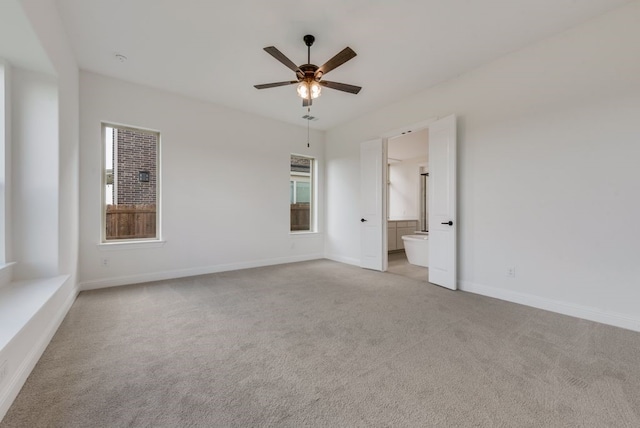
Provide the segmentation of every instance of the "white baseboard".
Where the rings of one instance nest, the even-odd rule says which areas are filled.
[[[217,265],[193,268],[181,269],[124,276],[80,282],[79,290],[83,291],[148,282],[208,274],[229,271],[267,266],[320,259],[324,258],[324,254],[307,254],[309,255],[292,256],[237,263]]]
[[[351,258],[342,256],[334,255],[325,255],[325,258],[334,261],[338,262],[352,265],[360,267],[361,262],[360,259]]]
[[[640,319],[617,313],[603,311],[599,309],[556,300],[549,299],[529,294],[506,290],[466,281],[460,281],[459,286],[460,290],[472,293],[486,296],[562,314],[597,322],[622,328],[640,332]]]
[[[76,287],[73,287],[63,304],[57,311],[54,317],[46,322],[46,326],[43,327],[41,336],[35,340],[33,345],[13,374],[8,380],[8,385],[0,390],[0,421],[3,419],[18,394],[35,366],[47,347],[77,297],[78,291]]]

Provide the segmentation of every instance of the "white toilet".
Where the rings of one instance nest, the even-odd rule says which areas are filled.
[[[409,263],[418,266],[428,267],[429,252],[428,245],[428,234],[417,234],[413,235],[405,235],[401,237],[404,243],[405,252]]]

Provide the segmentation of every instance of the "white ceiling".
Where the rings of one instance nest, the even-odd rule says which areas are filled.
[[[389,139],[388,144],[388,157],[390,161],[401,161],[419,158],[428,158],[428,129],[424,129],[418,131],[412,132]]]
[[[311,114],[319,119],[310,125],[318,129],[327,129],[458,75],[496,58],[571,27],[628,2],[624,0],[422,0],[236,0],[232,1],[186,0],[57,0],[61,16],[82,69],[175,92],[295,124],[305,125],[303,108],[293,86],[256,90],[253,85],[294,79],[294,73],[261,49],[266,46],[275,46],[296,64],[306,63],[306,48],[301,37],[310,33],[317,38],[311,52],[311,62],[320,65],[348,45],[359,55],[328,75],[325,79],[362,86],[363,90],[357,95],[326,89],[312,107]],[[125,55],[129,60],[122,63],[114,58],[116,52]]]

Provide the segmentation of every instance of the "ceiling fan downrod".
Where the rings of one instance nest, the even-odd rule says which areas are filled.
[[[310,64],[310,48],[313,44],[315,40],[315,37],[312,35],[305,35],[303,38],[303,39],[305,43],[308,48],[308,59],[307,64]]]

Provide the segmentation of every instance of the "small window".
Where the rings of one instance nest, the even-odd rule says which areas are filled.
[[[290,232],[314,231],[314,211],[315,207],[314,194],[314,173],[315,159],[297,155],[291,155],[290,170]]]
[[[158,184],[158,171],[159,133],[146,130],[103,124],[104,155],[103,176],[103,220],[103,242],[112,241],[158,239],[158,220],[159,216],[157,192]]]

